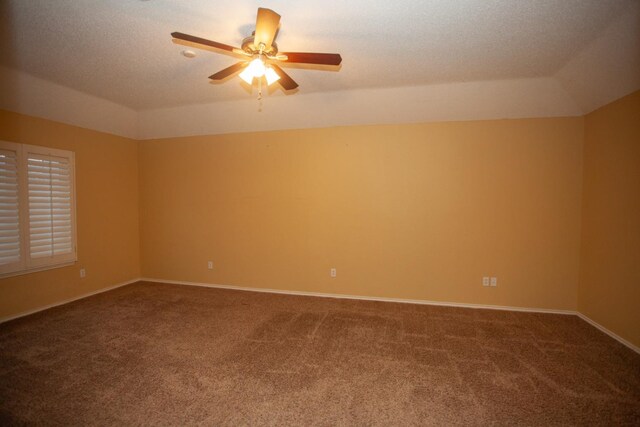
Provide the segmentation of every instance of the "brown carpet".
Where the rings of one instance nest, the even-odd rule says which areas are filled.
[[[159,284],[138,283],[0,325],[0,424],[136,425],[452,425],[640,425],[640,356],[576,317],[570,316],[304,297]]]

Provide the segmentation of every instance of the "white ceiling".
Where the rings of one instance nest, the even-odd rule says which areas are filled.
[[[314,112],[343,101],[357,111],[359,98],[373,102],[389,98],[398,110],[416,107],[417,96],[441,100],[453,93],[461,106],[448,106],[452,113],[435,119],[474,119],[478,114],[464,114],[465,90],[478,106],[493,102],[513,110],[515,101],[510,102],[480,88],[490,84],[513,85],[520,97],[540,97],[519,114],[544,116],[582,114],[640,87],[640,2],[636,0],[424,0],[383,1],[377,0],[272,1],[162,0],[4,0],[0,2],[0,64],[30,80],[29,86],[48,83],[118,105],[135,115],[136,137],[150,137],[157,120],[148,117],[160,110],[164,126],[168,117],[184,117],[204,105],[217,105],[201,115],[227,110],[242,111],[248,100],[256,101],[237,77],[220,84],[211,84],[206,76],[236,62],[235,58],[201,50],[193,60],[179,54],[184,48],[171,42],[170,32],[179,31],[237,46],[253,29],[257,7],[269,7],[283,16],[277,41],[281,51],[339,52],[344,61],[339,72],[288,68],[289,74],[301,85],[297,93],[286,95],[279,89],[271,90],[266,102],[281,114],[297,112],[306,105]],[[223,119],[217,128],[194,123],[192,131],[184,128],[184,120],[180,131],[165,130],[160,136],[251,130],[273,127],[273,120],[263,120],[265,126],[225,126]],[[309,126],[379,122],[374,111],[345,121],[344,112]],[[497,111],[489,118],[512,117],[512,113]],[[412,116],[411,121],[434,120],[434,116]],[[277,127],[305,127],[282,121]],[[378,109],[388,110],[389,105],[379,105]],[[25,89],[22,98],[34,89]]]

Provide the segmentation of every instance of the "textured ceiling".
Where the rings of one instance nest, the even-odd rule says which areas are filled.
[[[257,7],[269,7],[283,16],[277,41],[282,51],[338,52],[343,56],[343,64],[339,71],[287,69],[300,86],[298,94],[327,93],[348,90],[422,86],[438,84],[546,77],[553,76],[630,8],[637,6],[637,0],[405,0],[401,1],[357,0],[238,1],[114,0],[0,0],[1,65],[137,110],[145,110],[248,98],[248,91],[236,77],[222,84],[210,84],[207,76],[233,63],[233,57],[202,51],[193,60],[180,56],[183,47],[171,43],[170,32],[179,31],[237,46],[253,30]],[[269,96],[284,96],[280,90],[274,90]]]

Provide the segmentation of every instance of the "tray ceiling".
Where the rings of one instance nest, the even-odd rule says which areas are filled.
[[[1,2],[1,48],[0,66],[116,104],[136,112],[216,103],[241,102],[255,98],[237,77],[220,84],[211,84],[206,76],[236,62],[235,58],[203,51],[191,60],[179,54],[185,48],[171,43],[170,32],[179,31],[238,46],[243,38],[252,32],[257,7],[270,7],[283,16],[277,41],[282,51],[339,52],[344,59],[340,71],[323,71],[289,68],[288,73],[301,85],[296,94],[286,95],[278,88],[270,91],[268,98],[287,98],[311,95],[324,99],[349,91],[399,90],[435,86],[529,79],[555,79],[581,112],[590,109],[608,94],[590,94],[589,83],[580,84],[580,73],[603,75],[615,81],[617,72],[605,61],[587,60],[589,70],[569,68],[623,18],[637,12],[639,2],[632,0],[534,0],[530,1],[488,0],[439,1],[435,0],[377,1],[300,0],[293,2],[257,1],[93,0],[15,0]],[[616,48],[635,67],[640,45],[626,34]],[[639,33],[640,20],[635,19],[627,31]]]

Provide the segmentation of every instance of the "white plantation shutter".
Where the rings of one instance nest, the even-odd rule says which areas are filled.
[[[10,149],[0,148],[0,272],[9,272],[21,268],[20,220],[19,215],[20,210],[19,205],[19,177],[18,173],[19,159],[18,155],[19,147],[16,143],[15,149]]]
[[[29,210],[29,257],[33,260],[41,258],[54,258],[71,254],[74,250],[73,244],[72,203],[72,172],[69,158],[31,153],[27,157],[28,202]]]
[[[9,143],[0,141],[0,274],[23,272],[64,265],[76,260],[75,191],[74,156],[73,152],[29,145]]]

